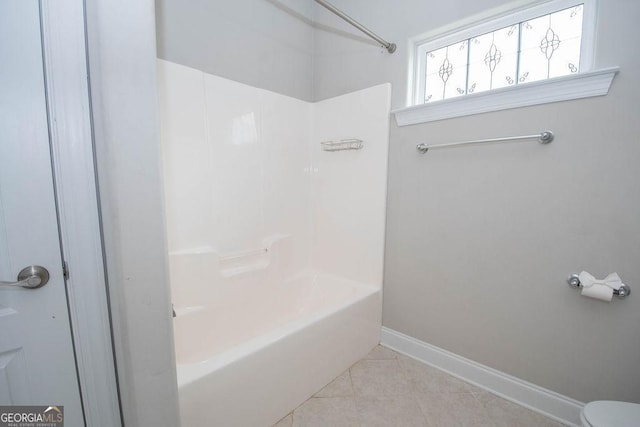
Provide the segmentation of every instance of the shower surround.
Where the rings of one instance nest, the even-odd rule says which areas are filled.
[[[182,425],[270,426],[358,360],[378,343],[380,334],[389,121],[390,85],[386,84],[315,103],[309,103],[218,77],[160,59],[158,71],[172,296],[175,310],[175,338]],[[319,142],[354,138],[365,141],[362,150],[323,151]]]

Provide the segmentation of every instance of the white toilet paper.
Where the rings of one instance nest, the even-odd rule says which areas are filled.
[[[622,282],[618,274],[614,272],[610,274],[603,280],[598,280],[588,272],[582,271],[579,275],[582,290],[581,295],[609,302],[612,300],[614,290],[619,290],[622,284]]]
[[[585,296],[605,301],[610,302],[613,296],[613,289],[608,286],[600,284],[594,284],[589,287],[583,287],[581,293],[584,297]]]

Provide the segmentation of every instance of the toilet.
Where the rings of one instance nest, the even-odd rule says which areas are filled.
[[[615,401],[594,401],[585,405],[581,412],[580,417],[582,427],[636,427],[640,426],[640,404]]]

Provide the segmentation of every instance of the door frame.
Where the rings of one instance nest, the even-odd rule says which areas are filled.
[[[109,299],[103,247],[91,112],[86,35],[85,6],[82,0],[39,0],[50,144],[62,254],[67,269],[66,288],[76,363],[85,420],[88,426],[122,426],[122,420],[110,314]]]

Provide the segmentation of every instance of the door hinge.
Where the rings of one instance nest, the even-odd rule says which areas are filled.
[[[69,270],[68,265],[66,261],[63,261],[62,269],[63,271],[63,276],[65,280],[68,280],[69,278]]]

